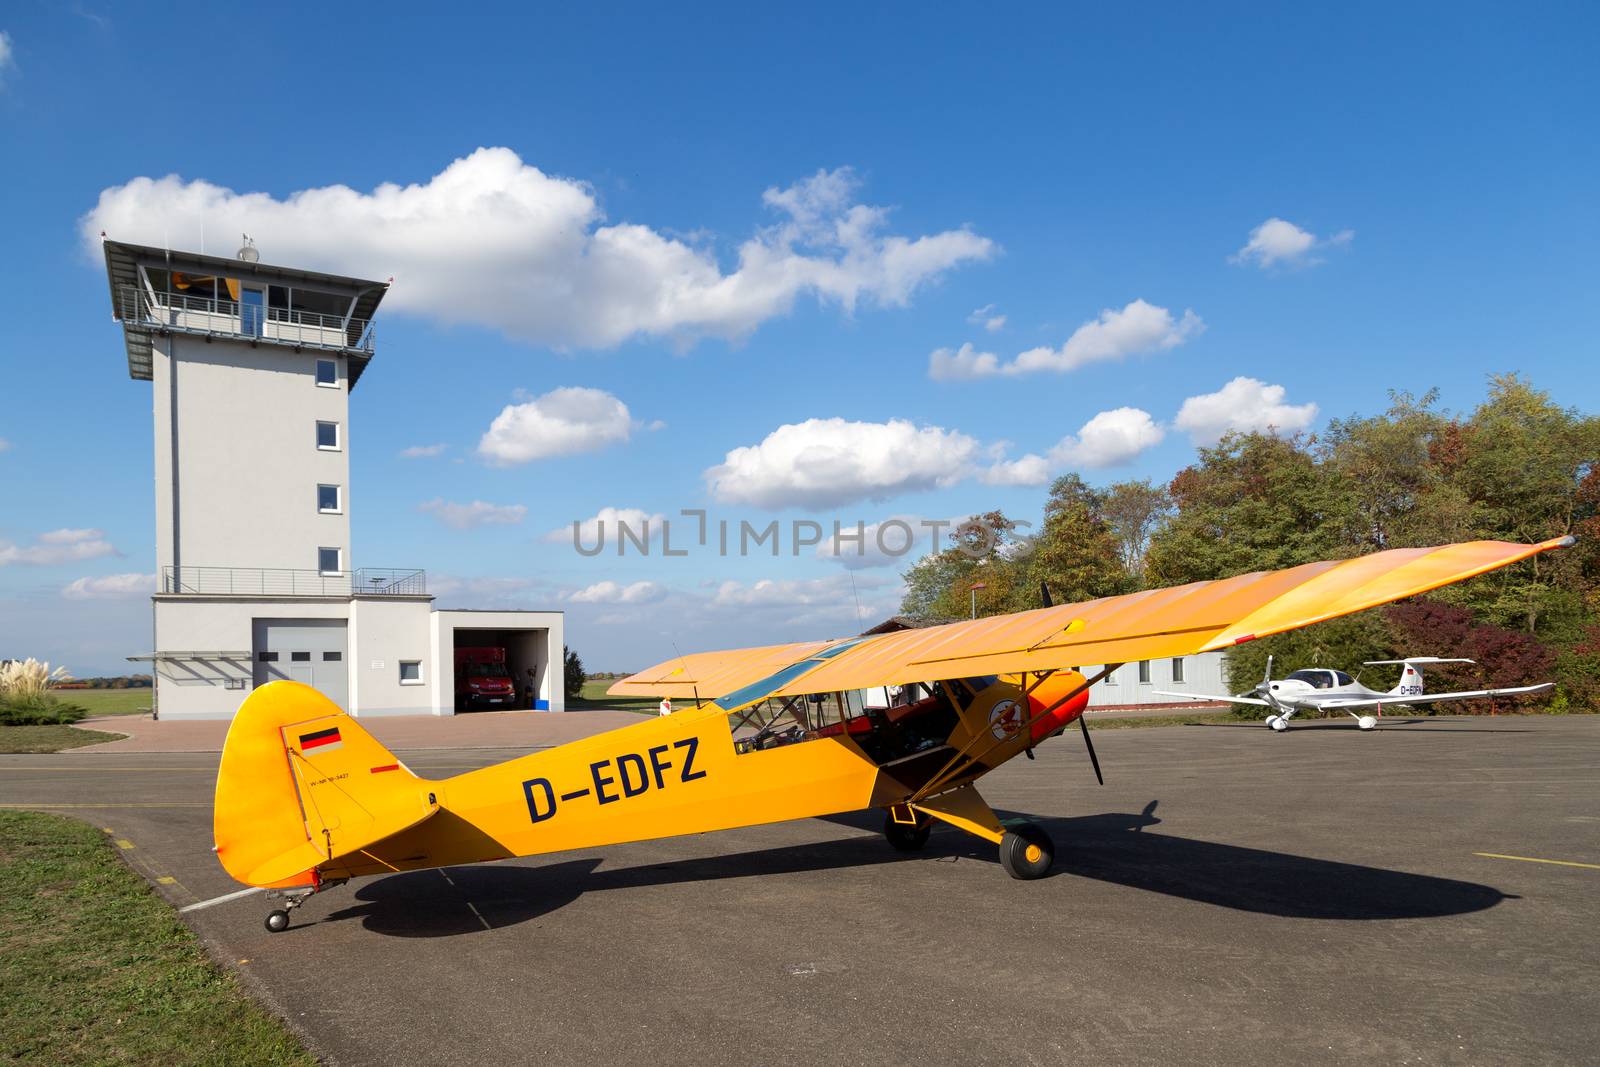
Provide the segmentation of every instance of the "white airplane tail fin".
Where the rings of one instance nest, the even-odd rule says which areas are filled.
[[[1366,661],[1364,665],[1368,666],[1389,665],[1402,665],[1403,669],[1398,683],[1387,695],[1399,697],[1424,695],[1425,685],[1422,666],[1426,664],[1465,663],[1474,663],[1469,659],[1430,657],[1412,657],[1402,660],[1378,661]]]

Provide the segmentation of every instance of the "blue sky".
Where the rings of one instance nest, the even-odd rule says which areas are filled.
[[[230,252],[249,229],[267,260],[397,280],[380,316],[378,357],[351,397],[353,563],[426,568],[443,604],[565,608],[571,641],[594,669],[643,667],[673,650],[842,634],[893,609],[898,567],[844,568],[811,552],[749,558],[583,557],[544,535],[610,507],[671,516],[692,507],[732,521],[942,518],[993,508],[1036,518],[1048,476],[1075,468],[1094,482],[1169,476],[1226,426],[1320,427],[1330,416],[1381,410],[1387,389],[1440,389],[1446,408],[1471,408],[1490,374],[1515,369],[1584,411],[1600,400],[1592,322],[1597,277],[1595,11],[1591,5],[1348,5],[1322,11],[1229,7],[875,9],[859,4],[753,17],[745,7],[539,9],[535,15],[362,18],[282,3],[246,29],[220,12],[107,6],[11,5],[0,18],[0,191],[4,205],[0,538],[0,655],[42,655],[82,673],[114,672],[149,643],[145,578],[154,568],[149,384],[129,380],[92,235],[101,225],[126,238]]]

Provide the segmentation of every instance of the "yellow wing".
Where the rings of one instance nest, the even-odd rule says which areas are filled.
[[[608,689],[608,694],[623,696],[664,696],[676,699],[693,699],[697,693],[701,700],[709,701],[770,675],[827,647],[828,642],[808,642],[694,654],[672,659],[618,681]]]
[[[1533,545],[1481,540],[1432,548],[1390,550],[1341,561],[1318,562],[1275,572],[1264,572],[842,642],[786,645],[703,654],[669,661],[614,684],[611,693],[689,695],[691,678],[701,697],[731,709],[765,696],[850,690],[875,686],[1181,656],[1217,650],[1424,593],[1574,542],[1566,536]]]

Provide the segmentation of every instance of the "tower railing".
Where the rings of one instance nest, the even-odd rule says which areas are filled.
[[[162,569],[160,593],[182,595],[302,596],[347,597],[353,595],[427,595],[426,578],[424,570],[405,568],[364,568],[351,571],[325,572],[309,569],[167,566]]]
[[[374,347],[373,324],[371,320],[188,294],[150,291],[131,284],[118,287],[117,318],[127,324],[140,324],[153,329],[243,338],[301,347],[372,352]]]

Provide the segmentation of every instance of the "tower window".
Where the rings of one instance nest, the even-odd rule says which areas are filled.
[[[318,567],[320,575],[329,576],[338,576],[342,571],[342,550],[336,547],[320,547],[318,551]]]
[[[316,382],[317,386],[338,388],[338,366],[336,361],[331,359],[317,359],[316,364]]]
[[[419,685],[423,684],[421,661],[400,660],[399,665],[399,682],[403,685]]]
[[[319,513],[328,514],[341,514],[341,496],[340,487],[336,485],[320,484],[317,487],[317,503]]]
[[[320,450],[338,451],[341,447],[339,422],[316,421],[316,447]]]

